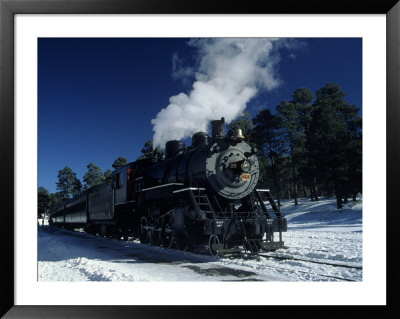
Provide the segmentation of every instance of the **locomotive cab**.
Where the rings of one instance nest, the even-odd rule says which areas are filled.
[[[114,191],[114,202],[116,205],[123,204],[134,201],[135,198],[142,188],[143,180],[143,169],[153,164],[151,159],[145,159],[132,162],[116,170],[112,174],[112,184]]]

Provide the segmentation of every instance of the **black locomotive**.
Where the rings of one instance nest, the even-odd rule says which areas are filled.
[[[51,224],[68,228],[85,228],[86,232],[119,238],[136,237],[141,243],[186,249],[190,247],[206,247],[212,255],[230,252],[255,252],[273,250],[283,247],[282,232],[287,231],[287,222],[276,206],[268,190],[256,189],[259,175],[259,166],[255,149],[245,143],[240,129],[225,136],[224,131],[224,119],[212,121],[212,138],[203,132],[194,133],[191,147],[186,147],[182,141],[167,141],[165,149],[165,159],[146,159],[133,162],[113,172],[113,183],[95,186],[63,204],[50,215]],[[268,209],[264,203],[267,199],[272,209]],[[279,233],[279,239],[274,238],[274,233]]]

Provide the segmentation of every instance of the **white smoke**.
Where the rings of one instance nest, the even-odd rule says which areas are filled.
[[[206,132],[209,121],[224,118],[228,124],[244,111],[248,102],[261,90],[270,90],[275,88],[280,84],[275,72],[275,68],[280,59],[275,48],[279,40],[263,38],[218,38],[214,39],[193,39],[187,43],[198,51],[198,64],[192,89],[188,94],[183,93],[170,97],[168,106],[160,111],[152,121],[154,134],[153,139],[153,145],[163,147],[166,141],[188,137],[201,130]],[[174,56],[174,74],[179,74],[175,64],[177,56]],[[181,74],[193,73],[185,71]]]

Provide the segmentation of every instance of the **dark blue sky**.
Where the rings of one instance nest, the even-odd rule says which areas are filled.
[[[55,193],[58,171],[66,166],[71,167],[81,181],[89,163],[93,162],[105,170],[112,169],[111,165],[118,156],[123,156],[134,162],[145,142],[153,137],[151,121],[161,109],[167,106],[171,96],[191,91],[191,83],[172,79],[173,68],[172,63],[174,53],[190,62],[193,48],[187,46],[188,39],[165,38],[159,39],[133,39],[121,38],[75,39],[39,38],[38,44],[38,186],[42,186]],[[336,82],[347,94],[345,100],[362,108],[362,39],[323,38],[305,39],[297,39],[300,44],[296,49],[283,49],[279,52],[280,60],[276,72],[282,83],[276,90],[260,94],[248,103],[247,109],[253,117],[262,108],[267,107],[274,111],[276,106],[283,100],[289,100],[292,92],[298,87],[308,87],[314,94],[328,82]]]

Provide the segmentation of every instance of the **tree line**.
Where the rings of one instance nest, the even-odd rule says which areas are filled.
[[[43,186],[38,187],[38,217],[58,207],[61,203],[78,195],[84,191],[94,186],[105,183],[112,184],[112,171],[109,169],[103,172],[99,166],[92,162],[87,165],[87,171],[83,177],[83,184],[72,169],[67,166],[58,171],[56,186],[56,193],[51,193]],[[141,154],[137,159],[153,158],[155,156],[162,157],[165,151],[158,146],[154,151],[152,140],[146,142],[141,150]],[[128,164],[128,159],[124,157],[120,156],[112,163],[112,168],[116,170]]]
[[[362,121],[359,115],[359,107],[345,101],[345,93],[337,84],[327,83],[324,87],[318,90],[315,96],[308,88],[298,88],[291,95],[291,100],[284,100],[276,106],[274,114],[270,109],[262,109],[253,119],[247,111],[228,126],[230,130],[241,128],[248,143],[257,149],[260,166],[259,188],[270,188],[279,205],[282,198],[292,199],[297,206],[299,197],[307,197],[316,202],[320,196],[335,196],[338,209],[351,198],[356,201],[356,195],[362,192]],[[83,185],[71,168],[66,166],[58,172],[57,193],[50,193],[42,186],[38,188],[38,216],[52,210],[64,201],[73,197],[85,190],[99,184],[112,182],[112,172],[109,168],[104,172],[95,163],[89,163],[83,179]],[[142,155],[136,159],[151,158],[155,156],[162,157],[165,150],[157,147],[154,151],[152,141],[147,141],[141,151]],[[123,157],[118,157],[112,165],[114,170],[126,165],[128,161]]]
[[[298,205],[298,197],[308,197],[313,201],[317,201],[319,196],[335,196],[338,209],[342,208],[342,204],[348,202],[349,198],[356,200],[356,195],[362,192],[362,120],[359,114],[359,107],[345,101],[345,92],[336,83],[327,83],[324,87],[318,90],[315,96],[308,88],[298,88],[291,95],[291,100],[284,100],[276,106],[276,112],[272,113],[270,109],[262,109],[253,120],[248,113],[231,123],[230,128],[241,128],[246,136],[249,143],[258,149],[260,164],[260,176],[259,187],[265,187],[271,189],[280,206],[281,198],[289,198],[294,200],[294,204]]]
[[[58,172],[56,187],[56,193],[50,193],[47,189],[42,186],[38,187],[38,216],[51,210],[59,206],[61,203],[78,195],[82,192],[94,186],[105,183],[112,183],[112,171],[108,168],[104,173],[99,166],[92,162],[87,165],[87,172],[84,174],[83,179],[84,184],[80,181],[76,174],[70,167],[66,166]],[[111,166],[115,169],[117,169],[129,163],[125,157],[118,157]]]

